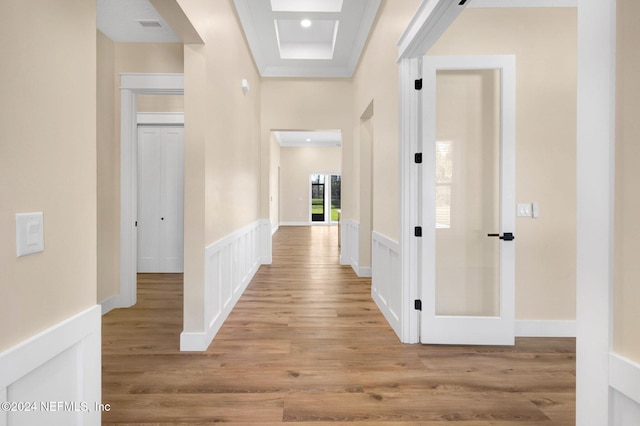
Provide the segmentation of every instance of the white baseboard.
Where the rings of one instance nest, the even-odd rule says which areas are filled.
[[[279,226],[337,226],[339,222],[333,222],[329,223],[323,222],[280,222]]]
[[[516,337],[576,337],[576,321],[572,320],[515,320],[515,333]]]
[[[0,425],[23,424],[63,426],[72,425],[101,425],[101,412],[95,409],[97,404],[101,404],[101,307],[96,305],[57,324],[5,351],[0,354],[0,402],[36,402],[36,412],[14,411],[0,410]]]
[[[372,268],[370,267],[357,267],[356,273],[358,277],[363,277],[361,278],[368,277],[372,277]]]
[[[114,296],[109,297],[98,303],[101,307],[101,312],[103,316],[112,310],[120,307],[118,301],[118,295],[114,295]]]
[[[259,268],[261,264],[271,263],[271,225],[269,219],[264,219],[247,226],[212,244],[205,249],[205,287],[204,292],[205,330],[201,332],[194,332],[182,331],[180,339],[180,351],[205,351],[208,347]]]
[[[276,233],[278,231],[279,227],[279,225],[277,224],[274,226],[273,226],[271,231],[272,235]]]

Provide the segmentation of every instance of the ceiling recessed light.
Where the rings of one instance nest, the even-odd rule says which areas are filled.
[[[302,27],[306,28],[310,27],[312,23],[311,22],[309,19],[303,19],[300,24],[301,24]]]
[[[311,142],[311,140],[312,139],[308,138],[307,137],[306,142]]]

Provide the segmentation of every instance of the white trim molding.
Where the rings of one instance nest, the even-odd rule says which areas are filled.
[[[609,384],[612,388],[621,393],[636,403],[640,405],[640,364],[613,352],[609,353]]]
[[[402,336],[402,325],[401,321],[402,303],[403,296],[401,291],[398,291],[398,284],[400,281],[400,271],[401,267],[400,258],[400,247],[399,243],[379,233],[372,231],[372,278],[371,293],[373,299],[399,338]]]
[[[205,287],[204,291],[205,305],[205,332],[182,332],[180,338],[180,351],[205,351],[208,347],[261,265],[271,263],[271,225],[269,219],[262,219],[237,231],[206,247],[205,252]]]
[[[67,319],[45,330],[0,354],[0,402],[17,403],[29,402],[37,404],[37,409],[33,412],[4,410],[0,411],[0,425],[21,424],[44,424],[56,426],[77,425],[101,425],[101,412],[94,408],[101,402],[101,309],[99,305],[94,306]],[[48,405],[51,401],[75,408],[68,410],[60,408],[56,405],[47,410]],[[82,408],[86,403],[87,410],[75,410],[76,407]]]
[[[640,364],[613,352],[609,353],[609,384],[612,390],[611,406],[611,426],[636,426],[640,424]]]
[[[311,222],[280,222],[279,226],[284,226],[282,227],[291,226],[310,226],[312,225]]]
[[[515,337],[576,337],[576,320],[515,320]]]
[[[615,159],[615,64],[616,0],[578,0],[578,17],[577,142],[576,148],[577,174],[577,199],[576,294],[577,339],[576,344],[576,424],[582,426],[600,426],[609,424],[612,414],[608,367],[612,341],[614,269],[613,243]]]
[[[418,118],[418,112],[421,107],[422,98],[419,92],[414,89],[414,81],[420,78],[422,70],[421,59],[402,59],[399,65],[400,85],[400,135],[401,211],[400,256],[401,267],[400,284],[402,294],[401,327],[401,342],[406,343],[419,343],[419,312],[413,308],[413,301],[420,298],[420,287],[418,281],[418,239],[414,238],[411,230],[418,222],[418,195],[420,187],[419,169],[412,160],[415,152],[422,152],[422,142],[418,136],[422,131],[422,122]]]
[[[398,61],[405,59],[418,58],[424,55],[465,8],[466,4],[461,5],[459,1],[441,0],[424,0],[421,4],[398,42]]]
[[[184,126],[184,112],[138,112],[136,119],[138,125],[165,125]]]
[[[121,81],[121,123],[120,146],[120,291],[117,301],[117,307],[128,307],[136,304],[137,244],[137,231],[135,224],[137,217],[137,129],[136,94],[184,94],[184,74],[154,74],[124,73],[120,75]]]

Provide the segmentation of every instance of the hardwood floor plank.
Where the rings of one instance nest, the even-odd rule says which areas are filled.
[[[370,279],[357,277],[350,268],[338,264],[336,227],[281,227],[273,239],[273,264],[261,267],[207,351],[200,353],[179,353],[179,340],[182,329],[182,276],[178,274],[139,274],[137,306],[113,311],[103,317],[103,402],[111,404],[112,410],[103,414],[104,425],[210,425],[224,421],[232,425],[272,425],[284,423],[319,426],[349,422],[380,425],[523,426],[574,425],[575,419],[575,339],[518,338],[515,346],[402,345],[371,298]]]

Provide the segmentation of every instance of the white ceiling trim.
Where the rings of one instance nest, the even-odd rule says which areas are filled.
[[[235,7],[259,73],[263,77],[351,77],[358,63],[382,0],[361,0],[357,2],[345,3],[342,12],[272,12],[269,0],[234,0]],[[282,59],[278,54],[278,43],[273,24],[273,19],[301,19],[304,18],[315,20],[339,20],[339,28],[334,47],[333,59]],[[265,20],[269,20],[269,25],[265,25]]]

